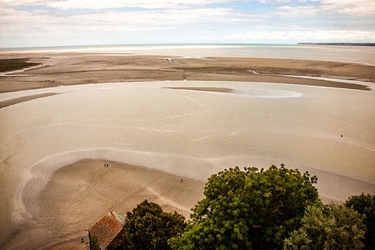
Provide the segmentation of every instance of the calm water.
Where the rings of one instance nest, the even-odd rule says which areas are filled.
[[[199,44],[193,45],[176,44],[178,45],[169,44],[167,45],[120,45],[98,46],[82,46],[60,47],[28,48],[0,49],[0,52],[21,51],[29,51],[64,52],[97,52],[113,54],[124,54],[122,53],[133,54],[163,55],[172,56],[199,57],[240,57],[263,58],[283,58],[296,59],[319,60],[357,63],[375,65],[375,47],[357,46],[326,46],[304,45],[287,45],[265,44]]]

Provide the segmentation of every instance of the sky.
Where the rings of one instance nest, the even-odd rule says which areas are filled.
[[[149,44],[182,43],[261,43],[294,44],[300,42],[375,42],[375,0],[239,0],[235,1],[219,0],[62,0],[0,0],[0,48],[87,45]]]

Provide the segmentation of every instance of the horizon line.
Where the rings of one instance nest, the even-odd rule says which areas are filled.
[[[67,45],[56,45],[36,46],[4,47],[0,47],[0,50],[5,50],[28,49],[38,49],[61,48],[65,48],[69,47],[71,48],[94,47],[114,47],[127,46],[125,47],[138,46],[142,47],[151,46],[206,46],[210,45],[215,46],[272,46],[287,46],[310,45],[327,45],[360,46],[375,46],[375,43],[371,42],[305,42],[283,43],[274,43],[270,42],[258,43],[246,43],[240,42],[224,43],[218,42],[216,43],[146,43],[112,44],[90,44],[92,45],[87,44]]]
[[[56,45],[34,46],[26,46],[4,47],[0,47],[0,49],[19,49],[46,48],[79,47],[95,47],[116,46],[150,46],[171,45],[181,46],[192,45],[240,45],[244,46],[249,45],[282,45],[289,46],[296,45],[299,43],[266,43],[268,42],[262,43],[235,43],[237,42],[229,43],[222,43],[219,42],[215,43],[132,43],[126,44],[128,43],[120,44],[92,44],[60,45]]]

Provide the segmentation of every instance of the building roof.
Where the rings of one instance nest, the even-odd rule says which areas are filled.
[[[122,230],[125,222],[125,218],[122,216],[113,211],[110,211],[107,215],[103,217],[100,221],[93,225],[89,230],[90,234],[96,236],[99,242],[99,245],[101,249],[106,249],[116,237]]]

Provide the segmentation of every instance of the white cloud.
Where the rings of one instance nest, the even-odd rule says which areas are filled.
[[[22,5],[27,6],[34,5],[47,6],[52,8],[68,10],[69,9],[104,9],[113,8],[134,7],[151,9],[156,8],[172,8],[206,6],[210,4],[232,2],[229,0],[191,0],[187,1],[183,0],[160,0],[156,1],[154,0],[106,0],[102,1],[84,0],[21,0],[4,0],[2,1],[8,5],[15,6],[20,6]]]
[[[237,33],[226,36],[225,39],[230,40],[236,40],[259,41],[267,41],[271,42],[278,41],[293,41],[300,42],[305,41],[312,42],[316,41],[317,42],[351,42],[371,40],[375,40],[375,32],[364,31],[328,30],[329,31],[321,30],[313,30],[309,31],[250,31],[241,33]]]
[[[159,27],[164,28],[173,25],[187,25],[195,23],[200,24],[210,23],[214,25],[221,23],[247,22],[255,19],[256,17],[247,14],[234,12],[232,9],[220,8],[184,8],[170,9],[142,10],[126,12],[122,12],[114,10],[110,10],[81,14],[67,16],[55,14],[45,10],[37,10],[31,11],[19,10],[11,8],[0,8],[0,27],[3,26],[11,27],[15,29],[23,29],[23,27],[29,27],[31,32],[35,26],[42,27],[53,26],[50,28],[62,29],[66,26],[73,25],[77,27],[90,25],[96,29],[106,26],[106,28],[123,27],[125,30],[131,27],[131,29],[146,30]]]
[[[233,21],[235,17],[235,13],[233,13],[229,10],[225,9],[189,9],[171,10],[167,10],[149,11],[138,11],[125,13],[113,11],[103,13],[87,14],[71,17],[69,18],[71,23],[72,22],[81,24],[84,23],[90,24],[96,27],[100,27],[102,25],[127,27],[128,26],[133,26],[140,30],[158,27],[167,27],[171,25],[176,25],[181,24],[188,25],[194,23],[202,23],[215,21],[217,23],[229,21]]]
[[[69,16],[59,15],[46,11],[27,11],[8,8],[0,9],[0,35],[3,41],[0,41],[0,46],[16,46],[15,41],[30,44],[22,46],[37,46],[41,41],[46,44],[40,45],[56,45],[57,42],[73,44],[81,43],[92,44],[96,41],[108,43],[124,43],[124,37],[129,37],[134,38],[134,41],[139,41],[143,37],[148,37],[150,43],[164,39],[165,42],[176,37],[175,33],[178,33],[180,41],[187,41],[192,38],[191,32],[195,35],[204,34],[229,24],[241,23],[251,20],[253,16],[234,12],[232,9],[218,8],[214,9],[210,8],[180,9],[149,10],[126,12],[114,11],[96,12]],[[160,37],[153,37],[157,31],[163,31],[164,36]]]
[[[321,0],[322,8],[323,10],[341,13],[355,15],[360,16],[364,15],[375,16],[375,1],[373,0]]]
[[[118,43],[143,41],[146,36],[148,43],[177,41],[182,42],[196,41],[237,42],[328,41],[352,41],[359,40],[369,42],[374,42],[375,20],[371,18],[374,8],[375,0],[363,0],[360,5],[358,0],[243,0],[236,1],[222,0],[156,0],[108,0],[104,1],[72,0],[0,0],[0,47],[15,45],[26,46],[70,44]],[[225,3],[226,8],[212,7],[212,3]],[[126,10],[120,8],[140,7]],[[246,5],[230,5],[231,3],[242,4]],[[237,6],[245,6],[241,10]]]
[[[314,6],[298,6],[294,7],[288,6],[281,6],[283,7],[279,7],[275,13],[277,15],[286,17],[291,18],[299,17],[300,18],[304,18],[316,15],[320,12],[320,9],[318,7]]]

